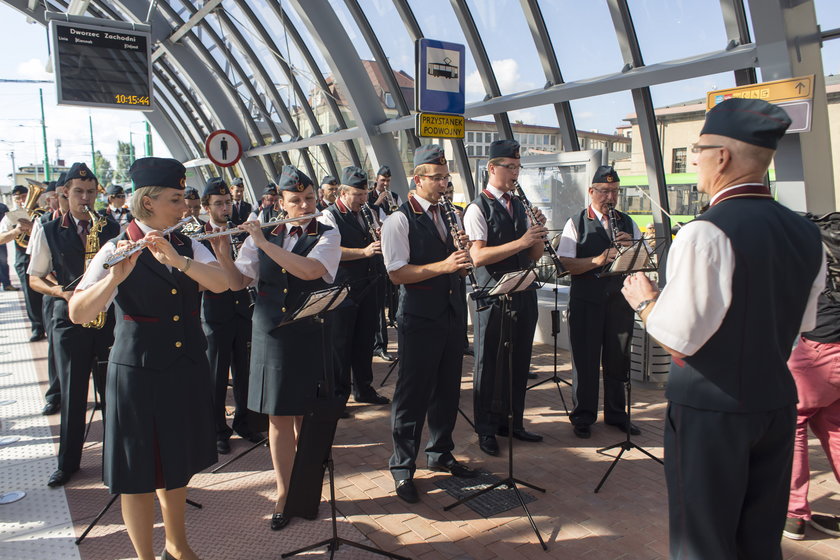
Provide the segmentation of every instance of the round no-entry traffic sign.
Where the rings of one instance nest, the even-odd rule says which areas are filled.
[[[243,151],[241,143],[237,136],[228,130],[216,130],[207,137],[205,144],[205,149],[207,157],[215,164],[222,167],[228,167],[236,164],[241,158]]]

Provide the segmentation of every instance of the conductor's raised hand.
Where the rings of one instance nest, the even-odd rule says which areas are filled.
[[[630,306],[634,309],[643,301],[657,299],[659,292],[658,288],[643,272],[637,272],[626,277],[621,291]]]

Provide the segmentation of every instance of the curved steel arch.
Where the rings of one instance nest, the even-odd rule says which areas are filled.
[[[201,121],[205,131],[208,133],[214,130],[212,123],[202,107],[199,100],[193,94],[191,89],[183,81],[178,73],[169,64],[164,57],[158,59],[155,66],[171,82],[180,94],[189,104],[193,112]]]

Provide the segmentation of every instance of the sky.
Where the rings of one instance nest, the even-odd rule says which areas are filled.
[[[89,115],[93,121],[94,145],[113,163],[118,139],[127,143],[132,132],[137,154],[143,154],[144,119],[142,112],[56,106],[55,84],[0,84],[0,183],[7,183],[11,168],[10,152],[14,151],[17,167],[43,160],[38,89],[43,89],[47,128],[47,145],[51,162],[56,159],[56,141],[60,141],[59,155],[68,162],[90,159]],[[565,82],[584,80],[620,71],[623,64],[605,0],[542,0],[540,4]],[[651,64],[719,50],[727,44],[718,0],[628,0],[646,64]],[[521,9],[520,0],[468,0],[503,95],[543,87],[546,80]],[[23,15],[0,2],[0,79],[53,79],[44,69],[47,61],[47,33],[43,26],[27,23]],[[391,0],[359,0],[393,67],[414,76],[414,45],[405,30]],[[577,129],[612,133],[634,111],[630,91],[570,102]],[[449,0],[408,0],[426,37],[458,43],[466,42]],[[651,87],[653,103],[656,107],[702,98],[707,91],[735,86],[731,72]],[[272,35],[282,53],[296,69],[303,88],[309,92],[315,82],[293,45],[288,53],[283,28],[272,28]],[[343,0],[331,0],[335,10],[362,58],[373,59]],[[511,119],[530,124],[558,126],[553,108],[546,106],[512,112]],[[468,48],[465,69],[467,104],[485,98],[484,87]],[[815,0],[818,20],[824,30],[840,27],[840,0]],[[285,98],[290,91],[270,49],[258,44],[256,51]],[[826,42],[823,52],[825,74],[840,74],[840,40]],[[255,38],[246,19],[231,2],[223,4],[244,35]],[[307,43],[314,44],[297,15],[291,9],[291,23],[299,29]],[[275,19],[263,2],[251,2],[260,17]],[[155,155],[170,155],[160,138],[154,135]],[[321,72],[330,73],[327,61],[313,48]]]

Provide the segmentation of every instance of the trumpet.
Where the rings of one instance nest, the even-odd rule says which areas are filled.
[[[367,202],[361,206],[360,212],[373,242],[380,241],[380,235],[377,230],[376,223],[372,209]]]
[[[388,214],[396,212],[399,208],[395,201],[391,192],[389,188],[386,188],[382,191],[385,195],[385,201],[388,205],[389,209]]]
[[[322,215],[322,212],[318,212],[292,218],[276,219],[259,225],[261,229],[294,222],[303,221],[316,218]],[[243,231],[240,227],[236,227],[220,231],[212,232],[191,236],[191,240],[200,241],[237,234]]]
[[[107,270],[108,269],[134,254],[143,250],[148,244],[145,238],[138,241],[126,249],[115,251],[111,258],[103,264],[103,268]],[[187,217],[180,220],[174,225],[160,232],[164,236],[171,233],[184,226],[187,222],[191,222],[194,218],[192,217]]]
[[[527,198],[521,186],[518,181],[514,181],[515,191],[515,195],[523,205],[530,222],[532,226],[537,225],[542,225],[537,219],[534,207]],[[556,250],[548,239],[544,237],[544,243],[545,251],[553,262],[557,276],[561,277],[569,273],[562,264]]]

